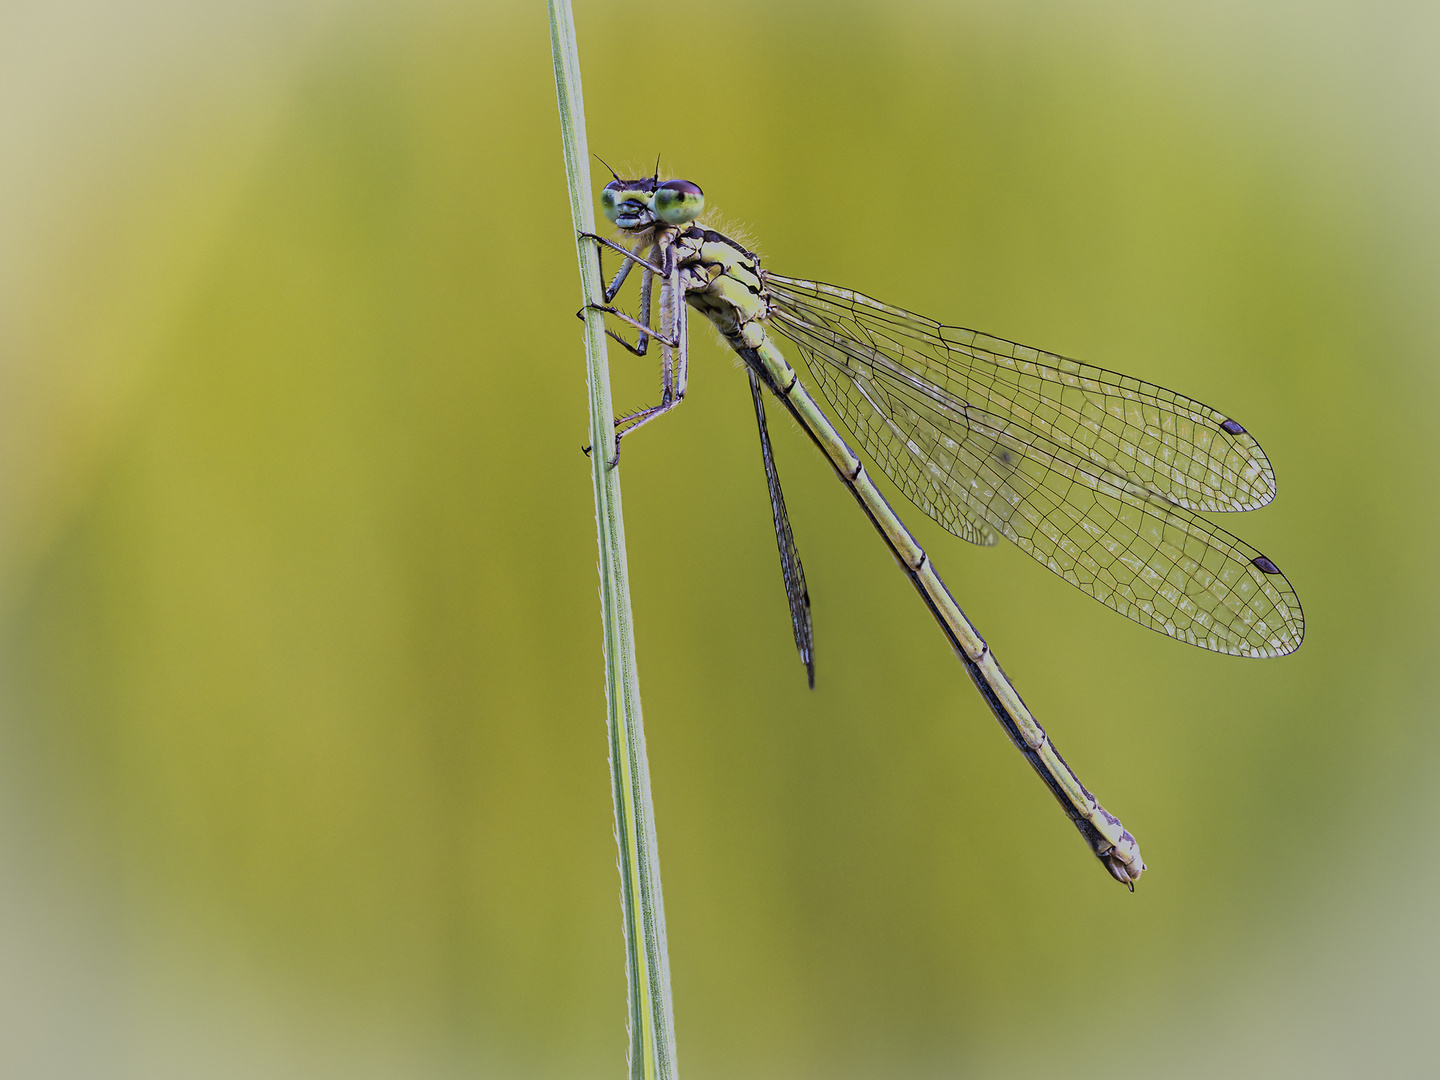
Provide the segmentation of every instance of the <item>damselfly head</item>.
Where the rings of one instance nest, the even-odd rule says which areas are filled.
[[[645,228],[655,222],[652,200],[657,184],[654,179],[625,180],[617,178],[606,185],[602,191],[600,200],[602,211],[608,219],[622,229],[628,230]]]
[[[698,186],[686,180],[669,180],[659,183],[654,177],[635,180],[612,180],[601,192],[601,208],[607,219],[623,230],[631,231],[648,228],[658,222],[671,225],[680,225],[694,220],[704,210],[704,194]]]

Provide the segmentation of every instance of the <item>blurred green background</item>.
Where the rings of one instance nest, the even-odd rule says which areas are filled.
[[[1257,434],[1277,468],[1281,495],[1269,509],[1223,521],[1282,565],[1306,604],[1308,641],[1285,661],[1239,661],[1183,647],[1110,614],[1009,547],[974,549],[905,514],[1077,772],[1139,837],[1150,869],[1133,897],[1105,876],[988,714],[910,589],[819,456],[772,410],[777,452],[815,603],[819,683],[811,694],[792,650],[745,380],[710,334],[699,332],[686,407],[628,444],[623,470],[641,669],[666,895],[681,1069],[686,1077],[1415,1076],[1434,1067],[1440,991],[1437,747],[1437,349],[1440,345],[1440,10],[1404,3],[732,3],[576,2],[592,149],[613,162],[692,178],[777,270],[841,283],[923,312],[1135,374],[1219,405]],[[543,4],[13,0],[0,11],[0,1009],[0,1074],[9,1077],[609,1077],[624,1070],[624,982],[605,735],[579,302]],[[654,399],[655,365],[612,351],[618,408]]]

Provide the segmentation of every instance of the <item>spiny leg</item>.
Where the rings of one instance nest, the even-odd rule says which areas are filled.
[[[587,308],[611,315],[640,331],[642,338],[649,337],[658,338],[665,346],[676,347],[677,341],[672,337],[668,337],[649,326],[647,322],[638,321],[623,311],[611,305],[588,304]],[[646,350],[632,347],[607,329],[607,334],[624,344],[633,353],[637,355],[644,355]],[[646,270],[647,278],[650,271]]]
[[[609,465],[612,469],[618,463],[622,438],[672,409],[684,399],[688,383],[688,327],[678,265],[673,248],[667,244],[663,247],[663,262],[665,269],[661,277],[660,320],[668,334],[652,331],[652,335],[661,342],[662,361],[661,380],[662,399],[660,404],[637,411],[616,420],[615,454]]]
[[[628,251],[595,234],[581,234],[597,243],[619,251],[626,256],[626,263],[606,291],[605,300],[613,300],[631,267],[637,263],[645,268],[641,288],[642,319],[638,321],[612,304],[587,304],[586,308],[614,316],[639,330],[639,347],[633,346],[607,327],[605,332],[636,356],[646,355],[650,338],[660,339],[662,346],[662,404],[616,418],[615,454],[606,465],[611,469],[618,464],[620,441],[624,434],[673,406],[675,400],[672,349],[680,345],[684,357],[688,358],[688,344],[682,346],[681,339],[686,330],[683,318],[675,320],[679,330],[666,334],[663,327],[651,326],[653,280],[658,273],[662,280],[661,319],[676,305],[666,303],[668,289],[679,287],[679,276],[673,252],[668,245],[663,250],[662,261],[672,265],[672,271],[667,278],[663,269],[641,257],[647,245],[659,246],[653,238],[647,238]],[[581,448],[588,456],[592,447]],[[679,393],[683,398],[683,381]]]
[[[641,257],[641,253],[656,243],[654,236],[644,236],[634,249],[627,249],[611,240],[594,233],[579,233],[581,238],[594,241],[598,248],[607,247],[625,256],[627,264],[637,263],[648,268],[655,273],[662,274],[663,269]],[[607,302],[613,299],[629,270],[629,265],[624,265],[607,291],[605,297]]]
[[[581,233],[582,237],[596,242],[603,277],[603,249],[608,246],[626,256],[620,269],[610,284],[604,288],[604,305],[586,305],[592,309],[615,315],[639,330],[637,344],[633,345],[606,326],[605,333],[632,354],[638,356],[646,356],[651,332],[651,292],[654,275],[661,271],[641,256],[647,248],[654,247],[654,237],[643,237],[634,248],[628,250],[597,234]],[[631,270],[637,264],[645,267],[640,291],[641,318],[638,323],[622,312],[610,305],[619,292]],[[576,316],[583,319],[584,308]]]
[[[597,254],[600,260],[603,279],[603,248],[608,246],[626,256],[620,269],[609,285],[604,288],[604,299],[606,303],[612,302],[619,292],[632,268],[638,264],[646,266],[652,273],[660,271],[641,256],[648,249],[653,247],[655,242],[653,236],[642,237],[633,249],[627,249],[594,234],[581,234],[597,242]]]
[[[605,288],[604,297],[606,304],[611,304],[619,292],[631,269],[638,263],[644,265],[640,294],[640,320],[647,328],[651,323],[651,298],[652,286],[656,270],[647,262],[642,259],[642,254],[649,248],[654,248],[654,237],[644,237],[629,251],[613,281]],[[635,346],[607,328],[606,333],[637,357],[646,355],[651,334],[642,330]],[[603,278],[603,246],[597,243],[597,251],[601,259]]]

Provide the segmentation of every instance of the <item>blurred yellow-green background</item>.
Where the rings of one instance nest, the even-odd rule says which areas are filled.
[[[698,334],[687,405],[628,444],[622,468],[642,681],[665,886],[681,1070],[689,1078],[1419,1076],[1436,1068],[1440,983],[1436,560],[1440,306],[1440,8],[1422,4],[1106,2],[576,3],[592,149],[613,162],[692,178],[777,270],[843,283],[916,310],[1133,373],[1222,406],[1261,438],[1280,477],[1274,505],[1224,522],[1281,564],[1306,604],[1308,640],[1293,658],[1253,663],[1186,649],[1110,614],[1012,548],[972,549],[907,513],[964,605],[1080,775],[1140,838],[1150,869],[1132,897],[1106,876],[989,716],[914,595],[821,459],[773,412],[777,453],[815,604],[819,680],[812,694],[792,650],[745,380],[709,333]],[[0,12],[0,1069],[5,1077],[608,1077],[625,1068],[624,983],[605,733],[579,303],[543,3],[10,0]],[[655,365],[613,351],[618,408],[654,398]]]

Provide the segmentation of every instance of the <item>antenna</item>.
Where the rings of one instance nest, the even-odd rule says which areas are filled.
[[[593,154],[596,158],[607,170],[611,172],[612,177],[617,181],[622,180],[615,172],[598,154]]]

